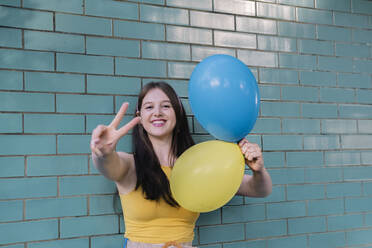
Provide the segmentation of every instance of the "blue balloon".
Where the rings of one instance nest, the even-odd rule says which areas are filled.
[[[255,78],[249,68],[241,61],[231,56],[218,54],[206,58],[195,67],[192,73],[189,83],[189,100],[193,113],[201,125],[211,134],[218,139],[230,142],[236,142],[248,135],[255,123],[258,115],[260,100],[258,85]]]

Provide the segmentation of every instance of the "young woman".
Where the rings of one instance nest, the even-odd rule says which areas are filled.
[[[145,85],[139,95],[138,99],[136,115],[130,122],[118,129],[120,123],[128,107],[128,103],[123,104],[111,124],[107,126],[100,125],[92,132],[91,147],[93,161],[98,170],[107,178],[115,182],[120,196],[125,222],[125,247],[130,248],[181,247],[190,247],[194,236],[194,227],[199,214],[187,210],[179,206],[172,196],[168,179],[176,159],[187,149],[194,144],[190,134],[186,114],[181,102],[172,87],[164,82],[152,82]],[[237,194],[254,197],[265,197],[271,193],[271,179],[264,166],[261,150],[258,146],[243,139],[239,144],[247,164],[253,172],[252,176],[245,174]],[[131,130],[132,129],[133,154],[115,151],[116,143]]]

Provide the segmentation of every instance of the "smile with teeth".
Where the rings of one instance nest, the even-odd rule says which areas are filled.
[[[164,120],[154,120],[153,122],[152,120],[152,125],[156,127],[160,127],[164,126],[166,121]]]

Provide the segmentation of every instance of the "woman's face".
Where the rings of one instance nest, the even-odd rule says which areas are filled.
[[[147,132],[149,136],[162,139],[172,137],[173,130],[176,124],[176,116],[170,100],[166,94],[162,90],[158,88],[154,88],[147,93],[143,99],[141,108],[140,113],[141,118],[141,122],[144,128]]]

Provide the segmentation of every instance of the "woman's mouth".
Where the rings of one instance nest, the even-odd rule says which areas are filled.
[[[164,120],[154,120],[153,122],[152,120],[152,125],[156,127],[160,127],[164,126],[166,121]]]

